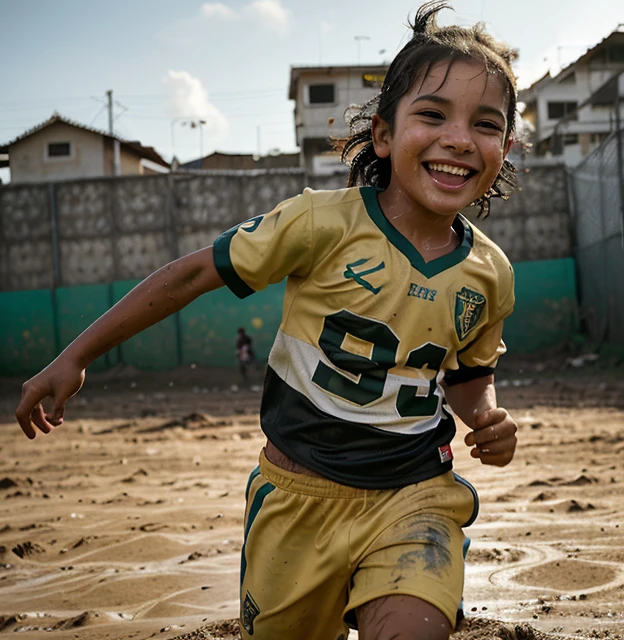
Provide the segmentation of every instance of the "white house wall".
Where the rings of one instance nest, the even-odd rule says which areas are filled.
[[[56,123],[11,146],[10,154],[11,181],[15,183],[34,182],[66,179],[99,177],[104,175],[104,159],[102,139],[100,135],[61,123]],[[70,157],[47,158],[47,144],[58,142],[71,142],[72,152]]]
[[[542,90],[538,98],[538,138],[542,140],[549,137],[553,133],[558,120],[548,118],[548,102],[570,102],[574,101],[581,104],[606,83],[612,76],[615,71],[614,68],[595,70],[586,67],[576,68],[576,84],[563,84],[554,82]],[[590,105],[579,108],[577,120],[569,120],[561,131],[572,133],[603,133],[610,130],[613,111],[611,107],[594,107]]]
[[[347,133],[347,127],[344,121],[344,113],[350,104],[361,104],[372,98],[378,92],[378,88],[364,87],[362,79],[363,68],[346,71],[341,70],[334,73],[301,73],[297,88],[297,104],[301,106],[296,115],[297,144],[302,147],[302,140],[306,138],[325,138],[329,135],[340,136]],[[308,85],[334,83],[335,89],[335,102],[331,104],[309,104],[308,95]],[[334,118],[334,123],[330,129],[328,122],[330,118]]]

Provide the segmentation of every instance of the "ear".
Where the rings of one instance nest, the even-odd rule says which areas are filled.
[[[513,135],[510,135],[507,140],[505,144],[503,158],[506,158],[512,146],[515,141],[513,137]]]
[[[386,158],[390,156],[390,144],[392,136],[389,125],[377,114],[374,114],[372,120],[371,132],[373,145],[376,155],[380,158]]]

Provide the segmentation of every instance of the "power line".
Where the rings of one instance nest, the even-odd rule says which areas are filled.
[[[273,88],[255,90],[249,90],[221,92],[208,92],[209,99],[235,97],[245,97],[249,95],[255,96],[265,94],[285,93],[288,89],[285,87],[275,87]],[[160,94],[119,94],[122,99],[162,99],[164,95]]]
[[[58,98],[54,97],[46,98],[28,99],[5,101],[0,101],[0,111],[26,110],[44,108],[51,103],[58,104],[66,104],[72,102],[82,102],[92,99],[98,99],[92,96],[78,96],[74,97],[66,97]],[[210,101],[230,101],[265,98],[286,94],[286,87],[253,91],[219,92],[207,94]],[[143,101],[150,102],[162,102],[166,100],[165,94],[119,94],[119,97],[129,102]]]
[[[231,114],[229,115],[223,114],[226,119],[248,119],[256,117],[273,116],[279,116],[282,114],[276,113],[273,109],[273,111],[262,113],[249,113]],[[151,114],[139,113],[129,111],[125,118],[156,120],[169,121],[173,119],[168,116],[160,116]],[[283,114],[283,117],[292,118],[292,111],[288,111]],[[180,116],[182,117],[195,118],[200,116],[194,116],[191,115],[187,116]]]
[[[95,121],[106,107],[106,105],[102,105],[96,114],[91,121],[89,125],[91,127]]]

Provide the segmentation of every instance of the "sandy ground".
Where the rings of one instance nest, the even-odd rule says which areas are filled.
[[[237,588],[245,484],[263,443],[258,416],[260,389],[233,390],[237,372],[196,368],[150,375],[127,369],[89,376],[82,392],[69,405],[65,425],[50,436],[27,441],[12,418],[22,381],[0,379],[0,635],[18,633],[23,640],[46,637],[56,640],[184,639],[236,638]],[[515,461],[505,469],[488,468],[471,459],[459,436],[455,442],[456,470],[476,485],[481,497],[481,516],[467,532],[473,542],[468,557],[465,603],[468,623],[453,638],[624,638],[624,368],[591,361],[577,369],[562,361],[508,361],[498,375],[500,403],[512,410],[519,423],[520,446]]]

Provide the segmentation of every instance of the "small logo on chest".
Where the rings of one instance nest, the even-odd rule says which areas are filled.
[[[408,296],[410,296],[422,299],[433,302],[438,291],[419,285],[415,283],[411,283],[408,293]]]
[[[346,279],[353,279],[358,284],[375,295],[379,293],[384,286],[374,287],[370,282],[364,279],[364,277],[384,269],[386,264],[383,261],[376,266],[365,270],[354,271],[354,268],[359,267],[363,265],[371,259],[361,259],[346,265],[346,269],[343,274]]]

